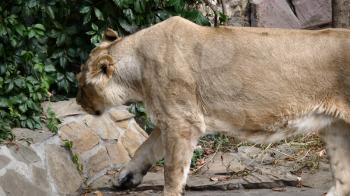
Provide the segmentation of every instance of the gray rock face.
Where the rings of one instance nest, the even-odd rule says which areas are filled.
[[[32,168],[33,180],[34,184],[46,190],[50,190],[50,186],[48,182],[48,178],[47,171],[45,169],[34,166]]]
[[[81,185],[82,179],[80,175],[72,161],[70,156],[66,149],[62,148],[62,147],[50,144],[46,146],[46,151],[45,149],[48,165],[48,170],[54,181],[54,183],[59,193],[64,194],[68,194],[77,192]]]
[[[252,10],[251,15],[251,22],[252,26],[263,27],[269,27],[290,28],[302,28],[298,18],[294,14],[286,0],[251,0],[251,7]]]
[[[0,155],[0,168],[4,168],[7,164],[8,166],[8,162],[9,164],[11,160],[7,157],[3,155]]]
[[[8,196],[32,196],[37,195],[44,196],[49,195],[49,193],[45,191],[40,187],[34,185],[33,183],[26,179],[26,177],[19,174],[16,171],[12,170],[6,170],[8,171],[4,175],[0,177],[0,186],[6,194]]]
[[[40,159],[36,153],[29,147],[24,145],[19,144],[18,146],[10,146],[9,148],[12,155],[13,156],[19,161],[26,163],[26,164],[38,162],[40,161]]]
[[[329,23],[333,22],[332,21],[332,9],[331,0],[292,0],[295,9],[296,15],[300,21],[302,28],[309,28]]]
[[[25,128],[14,128],[13,130],[12,128],[12,133],[17,136],[16,137],[17,142],[22,144],[25,145],[42,142],[48,139],[54,135],[54,134],[50,132],[45,128],[42,129],[44,130],[32,130]]]

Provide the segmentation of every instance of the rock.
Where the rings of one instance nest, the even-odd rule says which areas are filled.
[[[91,189],[99,189],[104,188],[113,187],[113,180],[112,178],[114,177],[105,175],[101,177],[92,182],[89,186]]]
[[[116,143],[106,144],[106,148],[112,164],[120,165],[123,164],[127,163],[130,159],[128,152],[124,147],[120,141],[119,141]]]
[[[332,175],[330,169],[331,169],[329,164],[326,164],[322,162],[320,162],[319,168],[316,172],[314,171],[304,171],[301,173],[302,185],[309,187],[320,189],[325,189],[327,190],[331,188],[333,184],[333,180]]]
[[[279,167],[281,168],[266,168],[260,167],[262,168],[257,169],[253,172],[249,173],[250,174],[242,177],[245,182],[245,183],[242,184],[244,188],[250,189],[265,188],[283,187],[286,186],[299,186],[300,184],[299,178],[297,176],[293,175],[289,172],[287,168]]]
[[[36,185],[44,189],[49,189],[50,186],[48,182],[47,175],[47,171],[45,169],[34,166],[32,167],[33,181],[35,184]]]
[[[293,12],[291,8],[286,0],[251,0],[251,22],[252,26],[263,27],[268,27],[289,28],[301,28],[301,25],[298,19]]]
[[[118,121],[122,121],[130,119],[134,117],[134,115],[127,111],[128,110],[124,107],[119,107],[119,109],[117,108],[112,108],[107,112],[110,114],[111,118],[112,119],[117,122]]]
[[[123,120],[125,121],[120,121],[116,122],[116,125],[121,128],[124,129],[128,129],[129,125],[129,120]]]
[[[56,188],[60,194],[76,194],[79,189],[83,181],[83,180],[78,171],[73,163],[69,154],[65,148],[50,144],[46,146],[46,153],[48,168],[51,177],[53,178]]]
[[[131,119],[129,125],[130,129],[132,129],[136,130],[140,133],[146,138],[148,138],[148,134],[138,125],[134,119]]]
[[[96,132],[101,138],[106,140],[111,139],[118,139],[122,131],[116,124],[110,117],[106,112],[105,114],[104,114],[100,116],[94,116],[90,115],[86,116],[86,120],[85,121],[88,127],[92,130]]]
[[[72,116],[74,116],[82,114],[86,114],[86,113],[82,107],[76,103],[75,97],[66,101],[52,102],[45,102],[42,104],[44,113],[46,116],[48,108],[52,108],[50,109],[55,112],[57,119],[58,117],[61,121],[62,120],[67,117]]]
[[[67,124],[66,124],[61,127],[59,132],[59,136],[60,136],[62,140],[68,140],[73,142],[73,146],[72,149],[73,153],[77,153],[80,154],[91,149],[96,145],[99,143],[99,139],[95,132],[90,128],[81,122],[81,123],[76,122],[72,122]]]
[[[142,135],[136,130],[132,129],[128,129],[121,138],[121,142],[125,148],[128,152],[130,156],[133,156],[135,152],[138,148],[146,139],[143,135]]]
[[[294,5],[295,11],[297,16],[300,21],[303,28],[309,28],[329,23],[333,22],[332,21],[332,7],[331,0],[292,0],[292,4]]]
[[[14,157],[19,161],[23,162],[27,164],[37,162],[41,161],[40,160],[40,159],[36,153],[34,152],[32,148],[21,144],[17,144],[19,145],[14,146],[16,145],[9,146],[10,151],[13,157]]]
[[[102,171],[110,166],[110,162],[108,154],[106,149],[104,148],[106,147],[101,147],[94,155],[89,158],[87,165],[87,170],[89,178],[94,178],[96,174]]]
[[[6,167],[11,161],[11,159],[3,155],[0,155],[0,169]]]
[[[130,157],[149,135],[141,129],[128,111],[126,106],[122,106],[110,109],[101,116],[95,116],[86,113],[76,104],[74,98],[64,102],[46,103],[45,107],[50,106],[62,122],[59,126],[58,134],[55,135],[45,129],[32,131],[27,129],[17,128],[13,130],[17,138],[16,145],[8,146],[0,146],[0,195],[6,195],[7,191],[11,195],[77,195],[81,188],[88,186],[95,188],[111,188],[113,185],[112,181],[115,170],[120,168],[130,160]],[[13,186],[4,179],[10,170],[15,171],[17,176],[13,177],[16,181]],[[84,167],[81,175],[76,166],[72,160],[72,155],[77,155],[79,159],[79,163]],[[62,146],[65,140],[72,141],[72,147],[71,151],[66,149]],[[29,184],[23,187],[37,190],[37,192],[28,189],[28,194],[22,192],[26,191],[16,182]],[[16,177],[23,179],[18,181]],[[10,171],[9,175],[13,175]]]
[[[13,170],[8,170],[4,175],[0,177],[0,186],[3,190],[8,196],[44,196],[49,195],[49,193],[41,189],[41,187],[36,186],[29,181],[26,177],[21,175],[17,173]]]
[[[245,165],[241,163],[242,162],[236,159],[232,159],[228,164],[227,167],[227,171],[230,172],[238,173],[243,171],[247,168],[246,167]]]
[[[17,142],[23,144],[28,144],[28,143],[32,144],[42,142],[54,135],[53,133],[49,131],[44,129],[42,130],[32,130],[24,128],[14,128],[13,130],[12,128],[12,133],[17,137],[15,137]]]

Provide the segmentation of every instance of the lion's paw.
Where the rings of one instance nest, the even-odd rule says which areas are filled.
[[[132,188],[137,186],[142,183],[143,175],[140,173],[127,170],[129,169],[124,168],[119,174],[117,181],[119,181],[114,185],[117,187],[123,189]]]

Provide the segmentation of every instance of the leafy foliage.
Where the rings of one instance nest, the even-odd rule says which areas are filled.
[[[58,126],[60,122],[60,121],[56,116],[55,112],[49,107],[48,106],[47,113],[47,121],[46,123],[49,130],[55,134],[57,134],[58,130]]]
[[[73,144],[73,142],[69,140],[63,140],[63,147],[70,152],[72,162],[76,165],[76,167],[80,174],[82,174],[83,169],[83,165],[80,160],[78,154],[72,152]]]
[[[18,126],[34,129],[41,128],[41,117],[42,109],[39,104],[48,98],[48,92],[68,96],[75,95],[77,87],[74,74],[87,56],[92,47],[100,41],[102,32],[108,27],[115,29],[122,35],[126,35],[159,22],[173,15],[180,15],[202,25],[209,25],[209,21],[199,12],[194,9],[198,1],[188,0],[84,0],[80,1],[52,0],[45,1],[37,0],[13,0],[0,2],[0,134],[0,138],[6,138],[10,136],[9,127]]]
[[[131,103],[129,107],[129,112],[135,115],[135,117],[134,117],[138,124],[149,134],[153,130],[155,126],[148,117],[145,110],[143,103],[139,102],[135,102],[137,103]]]
[[[204,154],[204,153],[203,149],[199,148],[198,148],[194,150],[193,155],[191,159],[191,167],[195,167],[196,164],[199,159],[203,158]]]

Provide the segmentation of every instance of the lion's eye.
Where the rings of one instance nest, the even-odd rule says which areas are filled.
[[[108,65],[106,63],[102,63],[101,66],[101,71],[105,74],[107,74]]]

